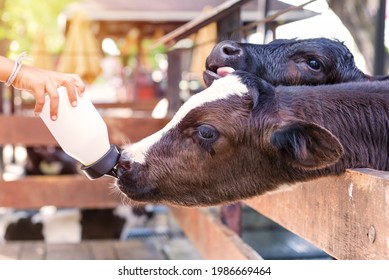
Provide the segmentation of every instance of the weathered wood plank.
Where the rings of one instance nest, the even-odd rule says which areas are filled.
[[[245,201],[249,206],[314,244],[337,259],[389,259],[389,172],[384,172],[367,169],[359,169],[355,170],[348,170],[345,175],[323,178],[304,183],[300,183],[284,190],[256,197]]]
[[[98,109],[103,109],[124,108],[128,108],[135,111],[152,111],[160,100],[160,98],[153,98],[151,99],[140,100],[136,100],[129,102],[105,103],[95,103],[94,106]],[[21,110],[33,110],[35,106],[35,102],[23,102],[20,107]]]
[[[0,115],[0,145],[9,144],[25,144],[26,146],[37,145],[57,145],[54,138],[46,127],[41,119],[36,117],[12,116],[8,116]]]
[[[124,259],[133,260],[156,260],[165,259],[163,255],[153,247],[148,245],[147,240],[131,240],[127,241],[109,240],[90,240],[77,243],[57,243],[53,244],[42,241],[12,241],[8,243],[0,245],[0,260],[15,260],[19,259],[30,260],[42,259],[51,260],[95,260],[93,259],[108,260]]]
[[[21,144],[25,146],[44,145],[58,145],[56,141],[41,119],[37,117],[25,116],[6,116],[2,115],[0,118],[0,145],[11,144]],[[123,118],[103,117],[106,123],[108,128],[109,137],[112,144],[121,145],[129,141],[134,142],[138,141],[148,136],[161,129],[170,120],[166,119],[138,118]]]
[[[114,179],[105,177],[92,181],[81,175],[64,175],[62,176],[31,176],[15,181],[0,181],[0,207],[6,207],[28,209],[35,209],[47,205],[53,205],[59,207],[101,208],[114,207],[125,201],[124,196],[114,190],[112,186]]]
[[[87,242],[91,255],[91,259],[100,260],[114,260],[118,259],[118,258],[117,254],[112,245],[112,240],[94,240],[96,241],[91,241]]]
[[[142,118],[111,118],[105,117],[104,119],[107,125],[110,139],[111,143],[119,146],[129,142],[136,142],[158,131],[164,127],[170,120],[169,118],[164,119]]]
[[[82,243],[68,244],[47,244],[46,247],[46,259],[49,260],[87,260],[91,259],[91,257],[89,249],[87,243],[81,242]]]
[[[40,260],[45,259],[46,255],[46,248],[45,243],[41,242],[31,241],[33,242],[27,242],[19,243],[21,247],[21,251],[20,254],[19,259],[24,260]]]
[[[157,251],[155,247],[151,246],[146,241],[142,240],[131,240],[124,242],[120,242],[120,241],[113,243],[113,247],[115,250],[119,260],[161,260],[165,259],[161,252]]]
[[[162,252],[163,252],[167,259],[172,260],[200,260],[202,259],[200,255],[197,250],[197,248],[193,246],[192,242],[190,242],[187,238],[183,237],[179,237],[175,236],[175,237],[170,239],[166,242],[163,242]]]
[[[21,244],[17,243],[11,243],[9,244],[0,244],[0,260],[14,260],[19,259],[19,258],[21,251]]]
[[[204,259],[215,259],[222,260],[235,259],[237,260],[258,259],[262,258],[250,247],[241,240],[239,236],[225,226],[223,224],[204,209],[194,208],[181,208],[171,207],[170,209],[179,224],[187,236],[195,246]]]

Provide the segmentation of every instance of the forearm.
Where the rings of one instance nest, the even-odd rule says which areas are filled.
[[[23,53],[17,60],[17,66],[15,69],[15,62],[0,55],[0,82],[7,83],[17,89],[29,92],[34,96],[36,101],[35,110],[36,114],[39,114],[42,110],[45,100],[46,95],[50,95],[50,114],[53,120],[57,119],[59,97],[58,96],[57,88],[61,86],[66,87],[70,103],[75,107],[77,104],[77,92],[81,97],[85,89],[84,83],[78,75],[74,74],[68,74],[46,70],[31,66],[21,64],[25,53]]]
[[[6,82],[11,74],[13,70],[15,63],[15,62],[5,57],[1,56],[0,57],[0,82]]]

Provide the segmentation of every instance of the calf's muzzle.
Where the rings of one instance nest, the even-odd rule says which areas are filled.
[[[244,56],[243,50],[240,45],[236,42],[227,40],[219,43],[215,46],[207,58],[206,63],[206,70],[204,71],[203,78],[207,86],[211,85],[214,80],[223,77],[228,74],[235,70],[230,66],[239,65],[244,59],[243,54]]]

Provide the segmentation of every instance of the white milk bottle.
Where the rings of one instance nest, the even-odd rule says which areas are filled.
[[[82,169],[87,176],[91,179],[95,179],[105,175],[115,176],[115,167],[119,158],[120,154],[116,146],[110,145],[109,140],[107,127],[104,121],[90,100],[87,96],[78,97],[76,108],[70,104],[65,86],[57,89],[59,96],[59,103],[57,120],[52,121],[50,117],[50,99],[46,95],[46,100],[40,116],[62,149],[69,155],[83,164]]]

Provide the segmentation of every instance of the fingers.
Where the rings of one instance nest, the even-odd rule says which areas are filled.
[[[66,74],[68,78],[64,81],[63,85],[66,87],[68,94],[69,100],[73,107],[77,105],[77,94],[81,97],[82,97],[85,91],[85,85],[81,78],[76,74]]]
[[[50,98],[50,114],[51,120],[55,121],[58,117],[59,98],[58,91],[57,93],[57,88],[54,84],[50,83],[49,82],[46,86],[46,89],[48,94]]]
[[[80,77],[79,75],[75,74],[70,74],[70,76],[74,79],[75,83],[75,87],[77,88],[78,94],[81,98],[82,97],[85,91],[85,85],[83,81]]]
[[[85,87],[84,83],[78,75],[74,74],[70,74],[54,73],[56,77],[52,77],[53,83],[48,83],[46,86],[46,90],[50,97],[50,115],[52,120],[56,120],[58,117],[58,110],[60,98],[56,89],[60,86],[65,86],[67,93],[69,102],[73,107],[77,106],[77,94],[80,96],[84,95]]]
[[[73,107],[77,106],[77,84],[78,82],[82,88],[83,84],[81,80],[82,79],[76,80],[77,77],[72,78],[72,75],[54,73],[54,75],[43,85],[41,89],[36,87],[33,91],[36,101],[35,110],[35,114],[38,115],[40,114],[43,108],[45,101],[45,95],[47,94],[50,99],[50,116],[51,120],[55,121],[58,117],[58,112],[60,97],[57,90],[59,86],[65,86],[67,93],[69,102]]]
[[[39,89],[35,89],[34,93],[35,99],[36,100],[35,105],[34,112],[36,116],[39,116],[43,109],[44,103],[45,105],[45,101],[46,91],[50,98],[50,116],[52,120],[56,120],[57,118],[59,102],[59,98],[56,87],[53,85],[46,85],[46,90],[43,88]]]
[[[33,94],[36,100],[35,109],[35,114],[39,115],[42,111],[45,101],[45,94],[49,95],[50,99],[50,116],[52,120],[56,120],[58,118],[59,96],[57,90],[58,87],[63,86],[66,88],[69,102],[73,106],[77,106],[77,96],[83,96],[85,89],[85,85],[81,78],[76,74],[68,74],[52,71],[48,71],[31,67],[25,67],[24,75],[20,82],[20,88],[25,90]],[[23,74],[21,70],[19,77]]]
[[[45,91],[43,87],[41,90],[36,90],[35,93],[35,101],[36,99],[35,105],[34,112],[36,116],[40,116],[39,115],[42,111],[45,101]]]
[[[70,103],[73,107],[77,106],[77,98],[76,81],[71,77],[69,77],[64,83],[63,85],[65,86],[67,91],[68,97]]]

